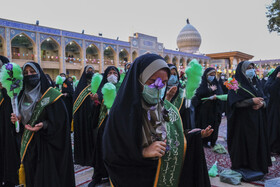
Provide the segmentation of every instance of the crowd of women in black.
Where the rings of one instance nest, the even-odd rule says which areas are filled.
[[[161,56],[153,54],[146,54],[139,57],[131,64],[127,64],[125,71],[125,77],[122,81],[118,67],[110,66],[104,71],[102,80],[96,93],[91,93],[91,81],[95,72],[93,66],[87,64],[77,87],[73,89],[73,84],[62,74],[64,82],[61,90],[53,89],[55,85],[50,78],[44,74],[39,64],[32,62],[28,62],[23,66],[24,86],[19,98],[19,116],[13,114],[10,100],[4,88],[1,87],[0,108],[0,186],[14,186],[19,184],[18,168],[23,164],[25,172],[25,183],[27,187],[40,186],[75,186],[74,168],[73,164],[94,167],[93,181],[88,186],[95,186],[100,183],[110,182],[112,186],[120,187],[133,186],[183,186],[206,187],[210,185],[203,147],[214,147],[217,141],[219,128],[223,113],[227,114],[228,124],[227,142],[233,170],[246,169],[266,173],[271,165],[270,156],[271,152],[280,154],[279,114],[280,94],[280,71],[279,67],[270,75],[266,83],[262,84],[255,73],[254,64],[246,61],[239,63],[236,71],[235,78],[243,88],[236,91],[226,89],[224,85],[226,75],[221,75],[218,81],[215,68],[205,68],[200,85],[191,101],[186,99],[184,86],[180,80],[186,78],[179,75],[176,66],[167,64]],[[110,109],[104,102],[102,89],[107,82],[115,85],[117,94],[113,105]],[[29,125],[33,115],[37,110],[36,105],[49,94],[52,99],[43,109],[34,126]],[[32,135],[28,140],[27,146],[23,149],[21,144],[25,137],[25,131],[31,131]],[[74,135],[74,158],[72,158],[71,141],[71,124]],[[228,93],[228,102],[219,100],[216,96]],[[14,126],[15,121],[20,121],[21,127],[20,133],[16,133]],[[2,56],[0,66],[9,63],[8,59]],[[20,149],[24,150],[24,159],[20,157]],[[201,98],[210,98],[205,101]]]

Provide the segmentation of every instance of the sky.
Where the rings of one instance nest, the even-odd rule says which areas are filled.
[[[269,33],[267,26],[268,21],[266,17],[266,6],[270,4],[272,0],[97,0],[10,0],[2,0],[1,5],[0,18],[35,24],[36,20],[40,20],[40,25],[55,28],[77,32],[82,32],[84,29],[86,34],[98,35],[99,32],[103,33],[103,37],[115,39],[119,36],[119,40],[128,41],[128,38],[137,32],[158,37],[158,42],[163,43],[165,48],[175,50],[177,47],[176,39],[180,31],[186,24],[186,19],[189,18],[190,22],[200,33],[202,38],[202,42],[199,51],[204,54],[234,51],[240,51],[254,56],[253,60],[280,59],[280,34],[274,33]]]

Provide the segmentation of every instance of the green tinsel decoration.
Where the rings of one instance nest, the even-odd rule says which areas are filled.
[[[191,99],[195,94],[196,90],[199,86],[201,81],[201,78],[203,74],[203,69],[202,67],[196,59],[193,59],[189,64],[188,68],[185,71],[187,77],[186,90],[186,97],[187,99]]]
[[[18,96],[21,90],[22,90],[23,82],[23,77],[22,70],[20,66],[16,64],[11,62],[2,66],[1,72],[0,75],[0,80],[2,84],[2,85],[7,91],[7,93],[11,99],[12,98],[15,96]]]
[[[116,95],[116,89],[115,85],[114,85],[111,83],[107,83],[103,86],[102,91],[104,101],[104,105],[108,108],[106,109],[110,109],[112,106],[114,102]]]
[[[74,83],[74,87],[76,88],[79,82],[79,80],[76,80]]]
[[[7,91],[8,96],[11,98],[11,102],[13,111],[16,115],[17,116],[19,115],[18,106],[18,96],[21,90],[22,90],[23,82],[23,77],[22,70],[20,66],[12,62],[4,65],[3,64],[0,74],[0,81],[2,84],[2,85]],[[15,127],[17,134],[20,130],[19,125],[19,123],[17,120],[15,123]]]
[[[72,76],[73,83],[74,82],[78,81],[77,80],[77,77],[76,76]]]
[[[91,85],[91,90],[92,94],[95,94],[97,91],[99,87],[103,77],[101,74],[97,73],[96,72],[92,78]]]
[[[59,74],[56,78],[56,84],[58,85],[62,85],[64,81],[63,80],[61,76]]]

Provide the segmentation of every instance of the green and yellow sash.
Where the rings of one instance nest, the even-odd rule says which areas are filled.
[[[0,89],[0,107],[3,102],[4,100],[3,94],[2,96],[2,91]]]
[[[100,109],[99,119],[98,124],[98,130],[100,128],[108,114],[108,110],[104,104],[104,103],[103,101]]]
[[[39,118],[45,107],[53,103],[59,99],[62,95],[60,92],[55,89],[51,87],[42,95],[42,96],[36,105],[34,109],[33,113],[29,122],[27,123],[31,126],[33,127],[37,124],[35,124]],[[26,152],[27,149],[35,133],[28,130],[26,128],[23,133],[21,144],[20,152],[21,164],[19,172],[19,183],[23,185],[25,185],[25,175],[24,171],[23,162]]]
[[[167,128],[167,145],[169,146],[170,150],[166,152],[166,153],[163,157],[159,159],[158,164],[156,175],[154,183],[154,187],[177,187],[179,183],[181,172],[183,165],[185,157],[187,145],[186,139],[183,132],[183,127],[180,115],[177,108],[165,99],[164,105],[166,109],[169,113],[170,120],[166,126]]]
[[[89,84],[88,86],[83,89],[75,101],[73,105],[73,117],[74,115],[87,97],[88,96],[91,94],[91,88]]]
[[[179,93],[175,100],[171,103],[175,106],[176,106],[176,108],[180,111],[181,108],[183,104],[183,102],[185,98],[184,95],[185,97],[185,90],[181,88],[179,88]]]

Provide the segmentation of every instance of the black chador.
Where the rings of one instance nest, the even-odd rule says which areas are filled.
[[[15,125],[11,123],[11,113],[13,113],[12,108],[10,97],[8,96],[5,87],[0,90],[0,186],[6,186],[10,187],[18,185],[18,172],[20,161],[19,151],[20,137],[20,133],[16,133],[15,129]],[[6,57],[0,56],[0,69],[2,64],[8,63],[10,61]]]
[[[238,64],[235,77],[238,82],[244,89],[240,88],[236,91],[230,89],[228,96],[228,119],[227,138],[228,148],[232,164],[232,169],[236,169],[245,168],[266,173],[268,172],[268,168],[271,164],[267,133],[267,121],[265,108],[267,101],[259,80],[255,75],[252,79],[247,78],[246,73],[248,67],[254,65],[247,61],[244,61]],[[264,99],[262,108],[256,109],[252,108],[256,105],[252,102],[254,97],[260,97]]]
[[[164,181],[162,177],[166,176],[170,178],[175,177],[176,181],[171,181],[173,186],[187,186],[206,187],[210,186],[209,178],[206,166],[200,133],[195,133],[189,136],[185,137],[183,133],[183,129],[180,116],[176,107],[167,101],[160,102],[160,106],[164,106],[169,110],[170,118],[160,119],[161,122],[170,119],[167,125],[173,123],[172,130],[167,133],[167,141],[173,143],[168,153],[161,157],[161,161],[157,158],[144,158],[142,153],[143,147],[143,142],[147,140],[143,137],[145,125],[150,121],[147,113],[146,104],[143,105],[142,88],[142,82],[140,84],[140,79],[144,80],[145,75],[155,72],[163,68],[170,71],[165,61],[159,55],[151,54],[146,54],[137,58],[131,66],[129,71],[128,71],[109,114],[104,131],[103,138],[103,157],[105,165],[113,185],[119,187],[140,187],[157,185],[158,186],[164,186],[163,183],[170,183],[170,180]],[[176,160],[180,169],[175,173],[172,168],[176,170],[176,168],[166,164],[169,158],[172,163]],[[174,138],[176,133],[178,139],[176,142]],[[177,157],[176,154],[175,147],[178,147]],[[188,146],[182,149],[187,142]],[[170,166],[170,169],[162,169]],[[154,114],[150,117],[154,119]],[[151,134],[145,137],[151,137]],[[173,131],[176,127],[177,131]],[[166,171],[167,175],[164,174]]]
[[[214,131],[211,136],[208,137],[203,140],[205,146],[209,141],[211,144],[211,146],[214,146],[217,140],[218,136],[218,132],[220,123],[221,123],[222,108],[222,103],[219,99],[213,100],[202,100],[200,99],[210,97],[216,95],[221,95],[224,93],[223,92],[216,78],[215,78],[210,82],[207,78],[210,72],[215,72],[215,68],[207,68],[204,73],[202,77],[202,81],[199,87],[196,92],[196,97],[192,100],[194,100],[193,104],[195,105],[195,115],[196,127],[199,128],[204,129],[209,125],[211,125],[214,130]],[[210,87],[212,86],[216,86],[216,90],[212,90]]]
[[[93,166],[93,158],[94,136],[94,129],[93,124],[95,107],[95,103],[91,100],[90,96],[91,92],[91,81],[93,73],[90,69],[94,70],[92,66],[86,66],[75,91],[74,96],[73,116],[74,126],[74,157],[75,163],[80,165],[87,166]]]
[[[268,112],[268,125],[269,141],[270,147],[272,152],[280,154],[280,78],[277,77],[277,75],[280,71],[280,67],[277,67],[275,71],[271,74],[265,86],[267,92],[270,96],[268,106],[267,108]]]
[[[66,107],[61,97],[61,93],[50,87],[50,84],[38,63],[32,62],[27,62],[23,68],[24,72],[28,65],[35,70],[36,74],[29,75],[24,75],[24,82],[22,94],[19,101],[19,111],[21,115],[21,125],[32,124],[34,120],[34,124],[43,124],[43,127],[37,131],[34,131],[32,136],[29,136],[29,130],[25,129],[22,136],[21,149],[21,157],[23,160],[20,167],[24,166],[26,183],[26,186],[31,187],[58,187],[65,186],[74,187],[75,185],[74,171],[70,135],[70,127]],[[33,115],[40,113],[38,117]],[[19,172],[22,179],[22,171]],[[39,113],[40,108],[44,109]],[[31,142],[28,144],[24,144],[27,142]]]
[[[107,67],[105,71],[104,70],[103,78],[97,91],[98,99],[96,102],[98,103],[95,109],[94,115],[93,126],[95,129],[95,145],[91,148],[94,150],[93,157],[94,175],[93,173],[92,181],[89,185],[89,187],[92,187],[96,185],[101,182],[107,181],[109,177],[103,161],[102,141],[104,130],[108,116],[108,110],[104,104],[102,89],[107,82],[108,84],[108,77],[113,75],[109,75],[109,73],[112,69],[117,74],[115,78],[115,82],[111,82],[112,84],[117,85],[120,79],[120,75],[119,71],[116,67],[112,66],[108,66],[110,67]]]

